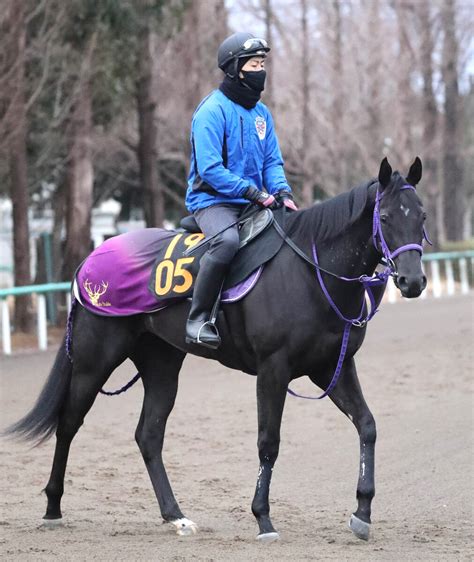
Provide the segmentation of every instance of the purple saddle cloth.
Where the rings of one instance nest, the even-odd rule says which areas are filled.
[[[157,256],[167,242],[176,236],[177,232],[156,228],[148,228],[120,235],[110,238],[93,251],[82,264],[76,273],[73,286],[75,296],[84,307],[96,314],[107,316],[126,316],[157,311],[186,298],[186,295],[178,299],[161,299],[149,289],[150,282]],[[250,292],[259,279],[263,267],[262,265],[241,282],[222,293],[222,303],[237,302]]]

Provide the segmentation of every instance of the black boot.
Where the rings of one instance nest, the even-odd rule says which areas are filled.
[[[209,321],[213,307],[219,295],[228,265],[215,260],[211,255],[205,255],[201,260],[200,267],[195,284],[190,311],[186,326],[186,343],[196,343],[213,349],[217,349],[221,342],[216,326]]]

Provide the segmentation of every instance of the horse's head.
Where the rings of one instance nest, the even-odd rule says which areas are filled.
[[[422,243],[425,236],[424,223],[426,216],[421,201],[416,192],[415,188],[422,176],[422,164],[420,159],[416,157],[406,177],[402,177],[398,172],[393,173],[391,166],[385,157],[381,164],[378,178],[379,182],[374,212],[374,225],[373,229],[374,243],[392,268],[395,283],[404,297],[411,298],[418,297],[425,288],[427,282],[421,266]]]

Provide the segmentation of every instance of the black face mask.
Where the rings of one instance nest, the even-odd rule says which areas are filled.
[[[247,109],[251,109],[255,107],[260,98],[261,94],[263,90],[266,77],[266,72],[263,70],[259,71],[241,71],[243,76],[242,79],[226,75],[220,86],[220,90],[231,100]]]
[[[242,83],[247,86],[251,89],[258,92],[263,92],[266,78],[266,70],[254,71],[245,71],[241,70],[243,77],[241,80]]]
[[[255,90],[244,84],[242,80],[230,77],[229,75],[226,75],[219,88],[224,94],[227,97],[234,102],[240,105],[246,109],[251,109],[255,107],[260,98],[261,92]]]

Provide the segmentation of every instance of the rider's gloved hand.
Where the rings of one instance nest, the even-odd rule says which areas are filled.
[[[286,207],[291,210],[295,211],[299,210],[295,203],[291,192],[285,189],[280,189],[277,193],[275,197],[278,202]]]
[[[274,196],[260,190],[254,186],[250,186],[243,195],[246,199],[259,206],[265,208],[269,208],[274,210],[280,207],[280,205],[277,201]]]

